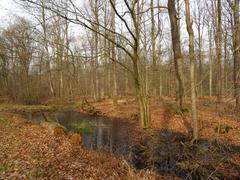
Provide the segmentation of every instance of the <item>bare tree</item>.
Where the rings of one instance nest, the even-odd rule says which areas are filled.
[[[203,96],[203,60],[203,32],[205,25],[205,18],[206,14],[205,11],[204,13],[205,9],[204,5],[205,6],[203,2],[197,0],[196,2],[195,0],[196,6],[193,12],[194,17],[193,19],[196,25],[197,29],[197,36],[198,54],[197,52],[199,65],[198,71],[199,73],[198,72],[199,91],[199,95],[202,96]]]
[[[174,59],[175,71],[178,84],[177,97],[177,102],[179,106],[180,110],[183,110],[183,106],[184,90],[183,78],[182,65],[183,58],[182,57],[181,47],[180,36],[178,18],[176,9],[175,0],[168,0],[168,10],[170,21],[171,26],[172,42],[173,49],[174,55]]]
[[[235,90],[236,106],[239,110],[240,106],[240,1],[238,0],[234,0],[233,8],[234,20],[233,40],[233,44],[234,50],[233,54],[234,56],[234,82]]]
[[[222,64],[222,7],[221,0],[217,0],[217,18],[216,23],[217,21],[217,27],[215,41],[216,45],[217,63],[217,78],[218,76],[217,85],[217,96],[218,102],[221,102],[223,99],[223,81]]]
[[[113,103],[116,107],[117,103],[117,78],[116,75],[117,77],[116,67],[117,69],[116,56],[116,47],[115,43],[112,43],[112,51],[113,67]],[[115,36],[115,34],[114,34],[116,30],[115,23],[115,12],[113,7],[116,7],[116,3],[115,0],[112,0],[111,17],[111,24],[113,33],[112,36],[112,40],[115,42],[116,41]]]
[[[197,140],[198,136],[198,121],[197,116],[196,97],[196,86],[195,79],[196,81],[195,74],[195,61],[194,42],[194,34],[192,26],[192,21],[190,11],[190,5],[189,0],[185,0],[186,15],[186,19],[187,29],[189,37],[189,47],[190,65],[190,74],[191,88],[191,92],[192,110],[192,119],[193,135],[192,139],[193,141]]]

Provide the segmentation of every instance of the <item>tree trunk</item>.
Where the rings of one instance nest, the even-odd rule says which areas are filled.
[[[117,104],[117,85],[116,68],[116,60],[117,62],[116,55],[116,46],[113,42],[112,44],[112,48],[111,46],[112,53],[113,67],[113,105],[116,106]],[[115,32],[115,12],[113,8],[111,8],[111,17],[112,23],[111,21],[112,31]],[[112,34],[112,38],[115,43],[115,34]],[[115,6],[115,0],[112,0],[113,6]]]
[[[52,79],[51,69],[50,64],[50,57],[48,47],[47,31],[46,24],[45,9],[44,4],[42,7],[42,23],[43,35],[44,47],[46,58],[47,69],[48,79],[49,88],[52,95],[56,94],[55,93],[53,86]]]
[[[236,109],[240,109],[240,11],[239,13],[240,9],[239,4],[240,4],[240,0],[235,0],[234,5],[234,34],[233,38],[234,56],[234,81],[235,91],[236,105]]]
[[[190,9],[189,0],[185,0],[186,15],[186,19],[187,29],[189,36],[189,46],[190,64],[190,75],[191,89],[191,93],[192,111],[192,126],[193,130],[192,139],[194,141],[198,139],[198,120],[197,116],[196,97],[196,84],[195,79],[196,81],[195,74],[195,64],[194,39],[194,35],[192,27],[192,22],[190,13]]]
[[[156,51],[155,34],[155,28],[154,11],[154,0],[151,0],[151,38],[152,54],[152,79],[153,95],[156,96],[157,94],[158,85],[157,76],[157,67],[156,56],[155,51]]]
[[[218,102],[222,102],[223,98],[222,93],[223,81],[222,64],[222,13],[221,0],[218,0],[217,3],[217,35],[216,40],[217,60],[217,78],[218,76],[217,85],[217,100]]]
[[[209,35],[208,33],[209,39],[209,96],[212,96],[212,89],[213,73],[213,64],[212,59],[213,61],[212,45],[212,27],[209,26]]]
[[[184,90],[183,76],[182,69],[182,62],[183,60],[181,50],[180,34],[179,30],[178,19],[176,10],[175,5],[175,0],[168,0],[168,11],[170,19],[171,27],[172,43],[174,55],[174,63],[176,76],[178,84],[177,97],[177,102],[180,109],[181,110],[183,110],[183,106]]]
[[[198,33],[199,33],[198,38],[199,48],[198,46],[199,50],[198,48],[199,53],[198,51],[199,68],[199,79],[198,77],[199,81],[199,93],[201,98],[203,95],[203,84],[202,80],[203,76],[202,59],[202,39],[200,27],[197,28],[199,28]]]
[[[150,125],[150,121],[151,117],[150,116],[149,97],[146,79],[143,77],[147,74],[141,71],[140,62],[139,52],[140,44],[140,37],[141,33],[139,21],[139,1],[137,4],[137,12],[136,14],[132,13],[132,18],[134,26],[135,34],[133,50],[132,63],[133,61],[133,73],[135,84],[136,96],[138,101],[140,113],[140,120],[141,128],[145,129],[149,127]]]
[[[140,122],[141,128],[145,129],[149,127],[150,125],[150,118],[151,120],[150,114],[149,101],[149,97],[147,91],[146,85],[144,82],[144,81],[139,73],[139,68],[137,62],[135,65],[134,63],[135,75],[135,86],[136,94],[139,106],[140,114]],[[138,55],[134,55],[137,61]]]
[[[93,24],[94,32],[94,51],[95,49],[94,58],[94,76],[95,81],[94,84],[95,92],[95,96],[94,100],[96,101],[100,101],[101,100],[100,85],[99,68],[99,48],[99,36],[97,32],[99,32],[99,7],[98,0],[95,0],[94,3],[93,11],[95,20],[95,24]]]

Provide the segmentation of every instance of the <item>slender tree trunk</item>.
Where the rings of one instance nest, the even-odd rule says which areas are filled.
[[[138,40],[135,45],[133,57],[134,78],[135,88],[140,111],[140,123],[142,128],[145,129],[149,127],[150,125],[150,116],[149,101],[149,97],[147,91],[146,83],[143,79],[140,69],[139,64],[139,60]]]
[[[112,50],[113,68],[113,105],[116,106],[117,104],[117,80],[116,73],[117,75],[116,68],[116,64],[117,66],[116,61],[117,61],[116,56],[116,46],[113,42],[112,46],[111,50]],[[111,8],[111,15],[112,21],[111,23],[112,27],[112,31],[115,32],[115,12],[113,8]],[[112,37],[113,41],[115,41],[115,34],[113,34]],[[112,0],[113,6],[115,6],[115,0]]]
[[[189,36],[189,46],[190,64],[190,73],[191,89],[191,93],[192,111],[192,120],[193,136],[192,134],[193,141],[197,140],[198,138],[198,120],[197,115],[196,96],[196,84],[195,79],[196,81],[195,74],[195,64],[194,39],[194,35],[192,27],[192,22],[190,13],[190,9],[189,0],[185,0],[186,15],[186,19],[187,29]]]
[[[63,44],[62,29],[61,24],[60,17],[57,17],[56,22],[55,36],[56,48],[55,56],[56,58],[56,65],[58,70],[56,78],[57,79],[58,93],[58,97],[62,97],[63,93],[63,53],[64,51]]]
[[[223,86],[222,88],[224,93],[227,88],[227,77],[228,71],[227,73],[228,68],[228,64],[227,63],[228,59],[228,55],[227,44],[228,43],[227,40],[228,33],[229,32],[225,31],[224,36],[224,55],[223,70]]]
[[[163,94],[163,79],[162,75],[163,77],[162,68],[162,49],[161,45],[162,41],[161,43],[162,34],[161,19],[161,10],[162,9],[158,8],[158,17],[157,15],[158,19],[157,19],[158,21],[157,32],[159,35],[158,53],[158,59],[159,63],[158,68],[159,84],[159,96],[160,98]],[[157,0],[157,5],[160,6],[160,0]]]
[[[91,76],[90,74],[91,81],[91,85],[90,89],[91,87],[91,92],[92,92],[91,94],[95,102],[96,100],[97,102],[97,98],[96,85],[96,81],[95,70],[96,72],[95,67],[96,69],[95,61],[91,61]],[[94,58],[94,54],[95,56],[94,51],[94,45],[91,45],[91,56],[93,60]],[[94,39],[94,38],[91,38],[92,42]],[[93,37],[94,37],[94,33],[93,32]],[[93,42],[92,44],[94,44]]]
[[[217,40],[216,44],[217,48],[216,47],[217,53],[217,78],[218,76],[217,85],[217,98],[218,102],[222,102],[223,98],[222,92],[223,82],[222,62],[222,13],[221,0],[218,0],[217,3],[217,36],[216,40]]]
[[[196,75],[197,81],[195,82],[198,82],[198,87],[197,87],[199,94],[199,96],[203,96],[204,95],[203,86],[203,75],[204,77],[203,70],[203,35],[203,31],[205,22],[205,14],[203,9],[204,3],[200,1],[196,1],[196,9],[195,7],[193,13],[194,15],[195,23],[197,31],[198,37],[197,36],[198,42],[198,51],[197,56],[199,64],[198,65],[198,74],[196,71]]]
[[[125,72],[124,78],[125,90],[125,95],[129,95],[129,83],[128,76],[128,72]]]
[[[240,11],[240,0],[235,0],[234,3],[234,34],[233,38],[234,56],[234,81],[235,91],[236,105],[236,109],[240,109]]]
[[[199,25],[198,30],[199,28],[198,33],[199,33],[198,37],[199,45],[198,49],[199,47],[198,51],[200,52],[198,52],[199,68],[199,79],[198,77],[199,81],[199,92],[200,96],[203,96],[203,84],[202,80],[203,76],[203,74],[202,70],[203,72],[202,68],[203,70],[202,65],[202,39],[200,27]]]
[[[145,129],[149,127],[150,125],[150,119],[151,121],[149,102],[149,97],[146,79],[145,80],[144,74],[141,70],[140,63],[139,51],[140,45],[140,37],[141,33],[139,21],[139,13],[133,13],[132,16],[133,23],[135,32],[135,36],[133,50],[133,55],[132,59],[133,63],[133,71],[136,94],[137,99],[138,101],[140,112],[140,123],[142,128]],[[137,8],[136,12],[139,12],[139,1],[137,4]]]
[[[151,0],[151,38],[152,54],[152,79],[153,95],[156,96],[157,94],[158,85],[157,76],[157,66],[156,57],[155,50],[156,52],[155,33],[155,27],[154,10],[154,0]]]
[[[65,37],[65,42],[64,42],[65,44],[64,59],[67,64],[68,68],[68,72],[69,70],[69,65],[71,62],[70,63],[69,52],[70,47],[69,36],[69,23],[66,19],[65,21],[65,27],[64,31]],[[68,93],[67,94],[71,96],[72,92],[71,77],[71,73],[65,75],[68,77],[66,77],[67,81],[66,83],[69,84],[64,88],[67,90],[64,90]]]
[[[112,85],[111,81],[112,83],[112,72],[111,68],[108,68],[108,73],[107,77],[108,81],[108,97],[111,97],[112,99],[112,92],[111,91]],[[108,54],[108,57],[111,57],[111,43],[112,42],[108,41],[108,52],[107,50]],[[109,58],[109,62],[108,63],[110,64],[112,62]]]
[[[181,63],[183,60],[181,50],[180,34],[179,30],[178,19],[175,4],[175,0],[168,0],[168,11],[170,19],[171,29],[172,39],[172,43],[174,55],[174,64],[176,76],[178,84],[177,97],[177,102],[180,109],[181,110],[183,110],[184,90],[183,78],[182,67],[182,63]]]
[[[209,38],[209,96],[212,96],[212,90],[213,74],[213,61],[212,63],[213,59],[212,44],[212,30],[210,26],[209,28],[209,36],[208,34]]]
[[[44,4],[42,7],[42,22],[43,34],[44,48],[46,56],[47,71],[48,77],[49,88],[52,95],[54,95],[55,94],[52,81],[52,77],[50,63],[50,57],[48,47],[47,32],[46,24],[45,9]]]
[[[99,21],[99,7],[98,0],[95,0],[94,3],[94,9],[95,23],[93,26],[94,30],[95,30],[94,35],[94,43],[95,57],[94,61],[95,60],[94,64],[95,64],[94,68],[95,84],[95,92],[96,94],[95,99],[96,101],[100,101],[101,99],[100,84],[99,67],[99,48],[99,36],[97,32],[99,32],[99,25],[98,27]]]

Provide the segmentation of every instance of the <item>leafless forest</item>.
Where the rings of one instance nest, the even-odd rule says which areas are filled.
[[[123,179],[145,178],[156,179],[178,178],[189,179],[237,179],[240,175],[240,55],[240,0],[81,0],[14,0],[15,4],[21,9],[22,13],[6,21],[0,29],[0,95],[1,109],[0,132],[12,134],[3,124],[25,122],[29,114],[34,117],[33,113],[41,112],[45,120],[49,123],[53,119],[51,113],[60,107],[64,112],[69,108],[73,111],[94,116],[100,116],[112,119],[109,121],[119,121],[110,118],[119,118],[130,123],[125,127],[132,127],[131,132],[118,130],[122,133],[128,132],[136,159],[127,160],[123,152],[119,154],[131,165],[127,165],[118,159],[119,153],[113,155],[109,160],[98,151],[85,157],[100,157],[109,164],[98,164],[95,168],[102,172],[102,176],[95,170],[96,177],[88,174],[79,167],[74,172],[66,169],[71,167],[71,158],[62,160],[70,163],[64,170],[59,170],[57,166],[46,177],[55,179],[72,177],[78,179],[84,178],[102,179],[108,177]],[[64,142],[69,139],[85,146],[84,134],[87,126],[77,125],[83,132],[74,132],[71,136],[64,132]],[[0,177],[10,177],[12,167],[8,166],[11,159],[6,160],[0,153]],[[62,133],[65,124],[55,119],[53,128],[54,139]],[[98,129],[104,125],[96,126],[97,147],[104,142],[99,137],[106,138],[102,130]],[[168,150],[170,158],[174,159],[174,165],[168,160],[168,170],[164,165],[166,155],[160,153]],[[29,179],[36,176],[20,171],[16,171],[20,179],[24,173]],[[76,146],[77,151],[89,152]],[[162,132],[172,134],[161,137]],[[81,158],[73,161],[81,164]],[[48,123],[44,128],[52,129]],[[13,142],[12,147],[18,147]],[[128,174],[123,172],[128,168]],[[117,165],[120,170],[115,171]],[[114,164],[116,160],[120,165]],[[31,131],[43,131],[37,129]],[[52,151],[46,148],[46,152]],[[91,158],[85,160],[91,162]],[[28,126],[23,123],[22,127]],[[39,177],[44,179],[45,175]],[[115,125],[120,129],[120,125]]]

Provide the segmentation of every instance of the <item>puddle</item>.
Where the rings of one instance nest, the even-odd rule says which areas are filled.
[[[105,117],[97,116],[92,116],[72,111],[68,111],[66,112],[48,112],[48,116],[52,119],[56,120],[58,122],[62,125],[66,127],[69,131],[76,132],[81,134],[81,142],[83,147],[100,150],[101,149],[121,155],[125,156],[129,153],[130,141],[129,134],[133,126],[127,122],[117,118],[111,119]],[[29,119],[36,123],[40,123],[40,122],[45,120],[42,113],[25,113],[24,116]]]

